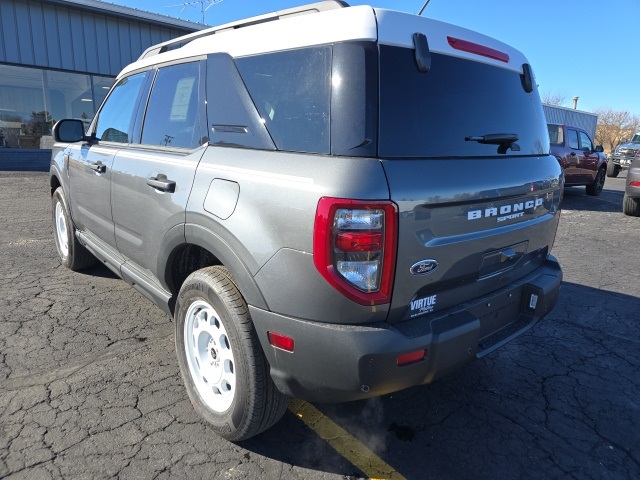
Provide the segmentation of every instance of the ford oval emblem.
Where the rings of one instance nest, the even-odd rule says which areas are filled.
[[[413,275],[425,275],[430,273],[434,271],[438,266],[438,262],[434,259],[426,259],[418,262],[411,266],[410,271]]]

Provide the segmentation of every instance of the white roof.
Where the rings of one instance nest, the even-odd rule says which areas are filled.
[[[302,15],[285,17],[278,20],[237,28],[238,22],[225,26],[215,27],[216,33],[198,38],[179,48],[143,58],[125,68],[119,77],[138,69],[166,62],[224,51],[234,57],[239,57],[303,47],[347,41],[377,41],[381,44],[413,48],[412,35],[417,32],[425,34],[431,51],[469,59],[522,72],[522,64],[527,62],[526,58],[518,51],[501,42],[473,31],[435,20],[410,14],[365,6],[355,6]],[[470,42],[508,55],[508,62],[455,48],[450,44],[448,37]]]

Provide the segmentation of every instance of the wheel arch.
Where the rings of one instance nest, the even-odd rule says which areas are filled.
[[[226,267],[232,276],[234,281],[248,304],[263,309],[268,309],[266,302],[262,294],[248,268],[231,248],[213,232],[201,226],[191,224],[187,226],[174,227],[165,237],[164,245],[162,250],[163,254],[159,255],[158,266],[159,278],[172,295],[169,306],[173,314],[177,297],[183,283],[189,275],[195,271],[209,266],[220,265]]]

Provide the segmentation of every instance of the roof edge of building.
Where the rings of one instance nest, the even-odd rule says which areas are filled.
[[[202,24],[167,16],[133,8],[114,4],[106,1],[90,0],[48,0],[48,3],[52,3],[73,8],[81,8],[86,10],[112,14],[129,18],[136,18],[145,21],[172,27],[192,30],[194,31],[209,28],[209,26]]]

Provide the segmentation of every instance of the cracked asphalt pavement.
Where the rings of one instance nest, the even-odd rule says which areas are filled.
[[[0,478],[19,479],[75,478],[254,478],[317,479],[361,478],[364,474],[290,411],[277,426],[255,438],[237,445],[222,440],[196,416],[183,387],[174,351],[172,320],[103,266],[76,274],[59,265],[52,235],[48,174],[0,171]],[[461,370],[428,386],[418,387],[376,399],[337,405],[313,405],[403,477],[410,479],[441,478],[577,478],[640,479],[640,219],[621,214],[624,173],[618,178],[608,178],[601,197],[588,197],[582,188],[566,189],[560,226],[553,251],[564,268],[564,280],[557,308],[538,325],[511,343]]]

